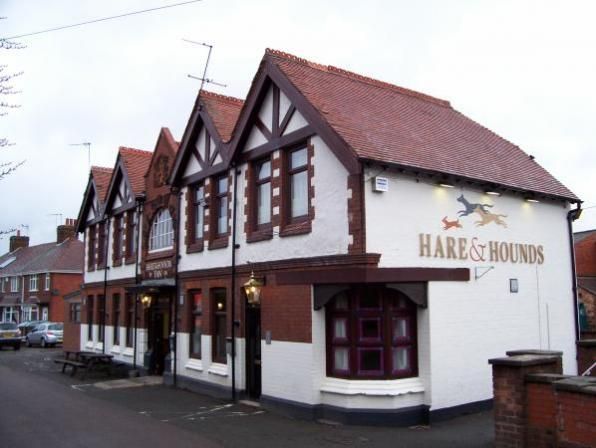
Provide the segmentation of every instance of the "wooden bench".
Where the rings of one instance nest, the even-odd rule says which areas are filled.
[[[54,359],[54,362],[58,364],[62,364],[62,373],[65,373],[65,370],[68,365],[72,368],[71,372],[71,376],[75,375],[78,368],[86,368],[87,366],[86,364],[81,362],[69,359]]]

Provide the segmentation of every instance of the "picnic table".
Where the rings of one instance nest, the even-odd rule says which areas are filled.
[[[64,351],[64,358],[56,359],[54,361],[55,363],[62,364],[62,372],[64,374],[67,366],[71,367],[71,376],[75,375],[78,369],[85,369],[82,378],[85,379],[87,372],[98,371],[104,368],[110,376],[112,373],[113,361],[112,363],[113,355],[88,351]]]

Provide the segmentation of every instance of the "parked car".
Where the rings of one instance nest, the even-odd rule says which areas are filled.
[[[12,346],[14,350],[19,350],[21,343],[21,334],[16,323],[8,322],[4,323],[0,323],[0,349],[4,346]]]
[[[29,321],[21,322],[18,326],[18,327],[21,333],[21,337],[23,342],[27,341],[26,340],[26,337],[29,332],[38,325],[42,323],[46,323],[49,321],[45,320],[31,320],[33,321]]]
[[[50,346],[54,346],[63,342],[63,323],[47,322],[37,325],[26,337],[26,342],[28,347],[39,344],[43,348]]]

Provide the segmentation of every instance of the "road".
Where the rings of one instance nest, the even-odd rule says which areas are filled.
[[[0,448],[141,447],[176,448],[180,447],[299,448],[311,447],[334,448],[342,446],[364,448],[387,447],[397,448],[456,447],[490,447],[494,443],[493,420],[490,412],[469,415],[432,425],[408,428],[342,426],[290,419],[258,408],[232,403],[193,393],[160,385],[118,388],[117,383],[102,375],[92,376],[85,380],[60,373],[60,367],[53,363],[53,358],[60,356],[60,349],[23,348],[19,352],[0,350]]]

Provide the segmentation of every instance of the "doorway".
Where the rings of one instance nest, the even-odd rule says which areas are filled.
[[[148,310],[149,315],[148,336],[149,373],[156,375],[162,375],[166,369],[166,358],[170,351],[169,342],[169,336],[171,331],[170,324],[170,306],[171,302],[170,297],[158,297],[154,304]]]
[[[261,393],[261,311],[259,306],[246,305],[246,391],[249,399],[259,400]]]

